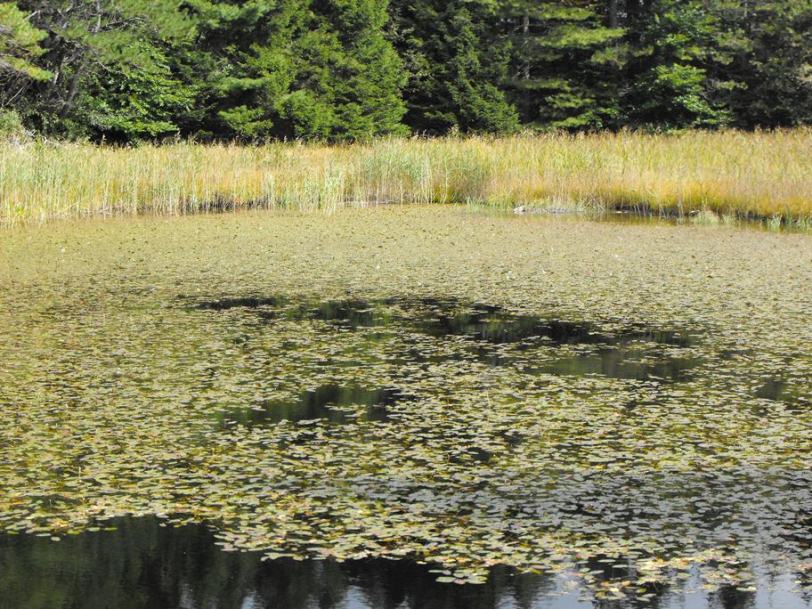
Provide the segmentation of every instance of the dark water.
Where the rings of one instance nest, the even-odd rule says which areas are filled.
[[[538,371],[558,375],[600,375],[612,378],[644,380],[672,380],[676,381],[687,380],[690,376],[690,370],[699,365],[700,360],[696,358],[665,357],[651,363],[640,361],[639,355],[621,347],[600,349],[597,353],[560,359],[539,369]]]
[[[790,387],[786,381],[778,379],[769,379],[756,391],[755,396],[761,398],[784,403],[790,408],[808,408],[812,403],[808,398],[799,395]]]
[[[202,310],[209,310],[222,311],[237,308],[247,308],[274,307],[279,306],[286,301],[275,297],[268,298],[254,297],[238,297],[236,298],[226,298],[199,303],[196,307]]]
[[[374,300],[352,299],[315,302],[296,302],[281,296],[272,295],[214,299],[197,302],[192,308],[203,310],[226,311],[234,309],[255,309],[266,319],[284,318],[302,320],[308,319],[332,322],[352,328],[392,325],[408,326],[436,337],[455,335],[495,343],[511,343],[531,338],[548,340],[555,344],[623,344],[636,340],[644,340],[661,344],[688,347],[695,341],[692,336],[675,331],[636,327],[630,327],[611,334],[599,332],[592,323],[546,318],[541,316],[516,314],[500,306],[481,303],[468,303],[452,298],[390,298]]]
[[[165,527],[156,518],[124,518],[110,523],[115,529],[64,537],[58,543],[46,537],[20,535],[0,537],[0,609],[459,609],[627,609],[647,607],[663,609],[808,609],[812,602],[793,591],[790,577],[761,581],[758,592],[742,592],[728,587],[709,594],[696,590],[697,582],[691,579],[682,589],[658,589],[647,602],[624,603],[584,599],[573,578],[518,575],[506,568],[494,567],[484,585],[462,585],[438,583],[429,567],[406,561],[368,560],[341,564],[327,561],[260,560],[259,554],[220,551],[212,532],[203,526]],[[604,576],[616,577],[609,569]]]
[[[561,358],[540,368],[525,370],[557,375],[600,375],[612,378],[642,380],[688,380],[690,370],[702,363],[699,358],[664,356],[632,348],[644,344],[664,347],[687,348],[696,344],[696,337],[687,333],[636,326],[628,326],[612,333],[602,332],[593,323],[517,314],[497,305],[464,302],[451,298],[395,298],[374,300],[352,299],[305,303],[278,296],[252,296],[236,298],[225,298],[195,303],[195,309],[225,311],[235,309],[254,310],[259,318],[268,321],[280,319],[317,320],[352,331],[363,328],[406,329],[439,339],[459,337],[473,344],[472,353],[476,358],[493,366],[509,365],[512,361],[493,352],[499,345],[512,345],[526,349],[536,346],[589,346],[593,349],[587,354]],[[342,415],[328,408],[343,401],[325,393],[338,388],[320,388],[315,395],[304,394],[299,402],[254,408],[254,411],[275,409],[282,414],[272,421],[324,418],[338,422]],[[373,392],[359,399],[371,407],[380,396]],[[420,356],[412,357],[407,353],[403,361],[424,361]],[[268,418],[255,412],[242,419]],[[640,356],[648,356],[643,363]]]
[[[324,419],[332,423],[340,424],[355,418],[367,421],[387,421],[387,406],[406,398],[402,392],[395,388],[368,389],[361,387],[345,387],[337,385],[325,385],[302,393],[298,401],[293,402],[268,400],[257,404],[252,408],[233,410],[223,413],[220,418],[222,425],[227,426],[237,424],[249,426],[259,424],[275,424],[284,420],[296,422]],[[361,412],[353,416],[346,408],[356,406],[362,406]]]

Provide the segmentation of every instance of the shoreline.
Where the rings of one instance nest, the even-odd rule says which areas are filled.
[[[285,209],[334,211],[346,207],[394,204],[468,204],[508,210],[519,208],[546,213],[596,213],[631,212],[642,216],[697,217],[707,223],[751,221],[777,227],[807,228],[812,221],[812,159],[803,152],[812,149],[812,129],[797,129],[771,132],[694,132],[670,135],[628,133],[575,136],[563,134],[498,138],[383,139],[371,143],[334,146],[296,143],[273,143],[257,146],[182,143],[116,148],[77,143],[0,143],[0,227],[43,223],[61,219],[113,215],[176,215],[244,209]]]

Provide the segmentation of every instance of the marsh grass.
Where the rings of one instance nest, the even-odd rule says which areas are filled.
[[[334,210],[348,206],[394,203],[474,203],[495,206],[529,205],[540,208],[595,210],[627,209],[662,215],[755,218],[778,224],[808,225],[812,214],[812,129],[771,132],[695,132],[673,135],[618,134],[521,136],[508,138],[395,139],[341,146],[293,143],[275,143],[261,146],[176,144],[122,148],[101,147],[88,144],[0,143],[0,224],[9,225],[91,215],[155,213],[175,214],[250,208],[280,208]]]

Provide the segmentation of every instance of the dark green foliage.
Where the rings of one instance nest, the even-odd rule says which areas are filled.
[[[401,63],[392,45],[384,36],[384,27],[387,21],[387,2],[378,0],[321,0],[313,3],[308,19],[294,44],[297,61],[296,77],[292,94],[286,101],[282,115],[290,123],[289,135],[295,137],[353,140],[394,133],[404,133],[400,120],[406,110],[399,93],[404,81]]]
[[[44,52],[40,44],[48,35],[33,27],[24,14],[14,3],[2,2],[0,6],[0,138],[5,138],[22,133],[23,129],[19,113],[14,108],[15,102],[19,103],[25,91],[32,82],[45,80],[51,77],[50,73],[34,63]]]
[[[248,2],[215,2],[208,0],[194,0],[190,5],[199,27],[197,42],[198,52],[195,58],[197,69],[203,81],[199,103],[207,110],[199,117],[200,123],[194,125],[196,131],[209,135],[249,138],[270,136],[275,123],[274,117],[292,84],[294,76],[294,55],[291,45],[297,22],[305,17],[297,2],[272,2],[264,0],[255,0]]]
[[[710,8],[711,3],[703,0],[659,0],[643,7],[629,25],[636,34],[629,66],[632,77],[628,91],[623,100],[628,119],[636,124],[669,128],[722,126],[731,120],[729,109],[720,101],[724,94],[738,84],[727,79],[725,67],[729,65],[741,42],[736,39],[735,32],[726,31],[716,12]]]
[[[757,125],[768,127],[791,126],[812,123],[812,0],[772,0],[753,4],[749,11],[737,6],[728,14],[738,22],[747,42],[746,46],[736,57],[731,69],[741,86],[734,90],[730,102],[736,125],[742,127]]]
[[[735,127],[744,128],[794,126],[812,123],[812,0],[208,0],[0,0],[0,112],[31,131],[62,137],[127,142],[171,136],[248,141],[283,139],[350,141],[390,134],[468,132],[509,133],[522,128],[584,130],[629,128],[664,129]]]
[[[257,0],[253,2],[217,2],[199,0],[191,4],[200,23],[199,47],[206,50],[200,60],[208,76],[205,101],[212,111],[206,118],[205,131],[214,136],[247,139],[269,137],[343,140],[363,139],[378,135],[403,132],[400,120],[405,110],[399,94],[403,79],[399,58],[383,33],[387,18],[385,2],[370,0],[335,0],[305,3],[294,0]]]
[[[45,80],[51,75],[35,65],[33,61],[44,53],[40,45],[46,34],[33,27],[28,21],[25,14],[13,3],[4,2],[0,4],[0,73],[5,77],[11,75],[25,77],[36,80]]]
[[[391,5],[398,50],[405,60],[409,75],[409,83],[405,92],[408,109],[406,122],[415,132],[436,134],[452,130],[490,132],[507,132],[518,128],[518,118],[499,86],[506,80],[509,56],[506,47],[493,37],[497,15],[493,3],[486,0],[465,1],[421,0],[416,1],[396,0]]]
[[[603,3],[592,0],[560,1],[514,0],[505,4],[504,15],[514,50],[509,86],[525,123],[540,127],[575,129],[595,129],[614,125],[618,114],[616,85],[626,56],[622,40],[625,31],[616,27],[606,27],[600,7]]]
[[[18,5],[31,15],[35,25],[48,33],[41,64],[54,75],[47,82],[30,84],[22,109],[25,117],[31,124],[44,132],[71,137],[91,137],[129,140],[178,132],[173,119],[191,103],[190,89],[175,76],[171,64],[176,48],[189,42],[193,26],[178,10],[178,3],[172,0],[154,0],[150,2],[131,0],[21,0]]]

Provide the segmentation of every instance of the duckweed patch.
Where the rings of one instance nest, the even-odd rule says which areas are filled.
[[[406,560],[429,567],[441,582],[486,583],[495,565],[545,576],[574,572],[596,597],[646,603],[653,591],[695,577],[700,587],[751,594],[759,573],[787,574],[809,587],[812,557],[809,516],[812,499],[812,414],[810,410],[812,243],[806,235],[767,234],[735,229],[621,225],[550,218],[483,217],[454,208],[343,211],[330,217],[274,214],[96,222],[8,232],[0,248],[0,531],[67,538],[122,516],[160,516],[173,526],[206,522],[226,550],[259,552],[265,559]],[[756,395],[769,378],[784,381],[792,403]],[[584,367],[568,374],[563,363],[576,361]],[[552,321],[569,324],[557,339]]]

